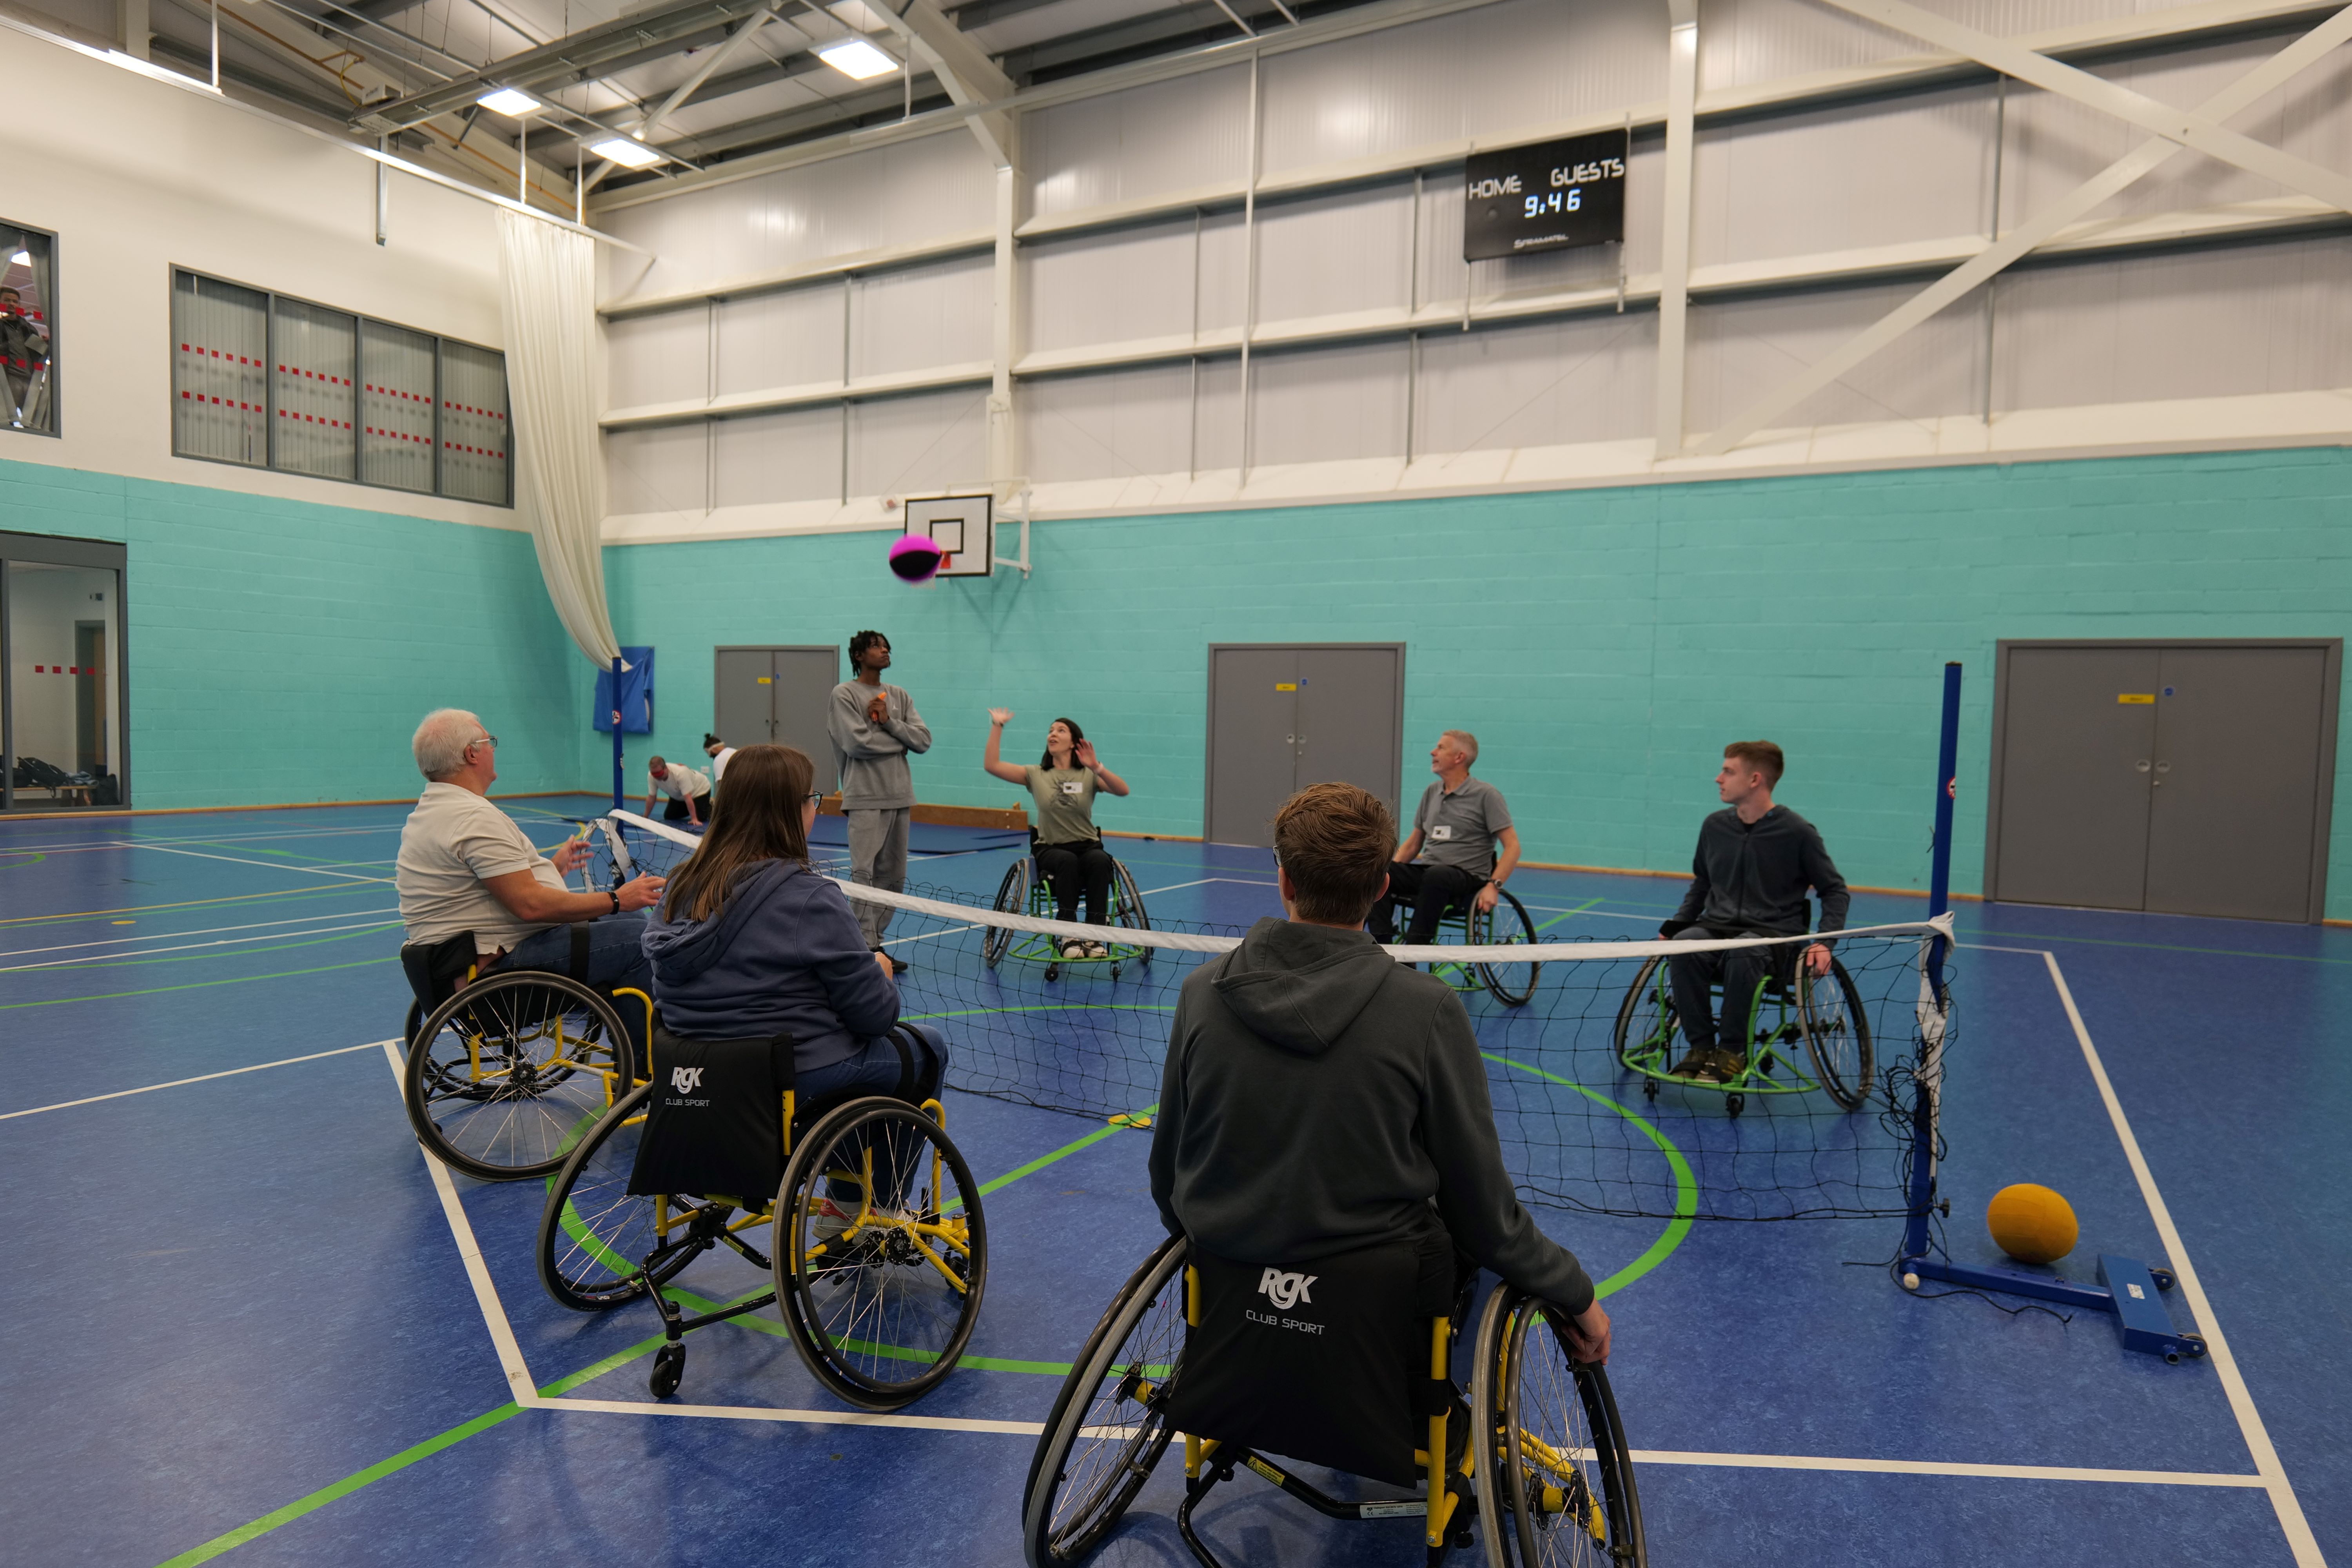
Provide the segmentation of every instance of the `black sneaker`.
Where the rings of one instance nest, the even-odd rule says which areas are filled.
[[[1719,1049],[1712,1053],[1710,1073],[1718,1082],[1730,1083],[1738,1081],[1747,1073],[1747,1063],[1738,1053]]]

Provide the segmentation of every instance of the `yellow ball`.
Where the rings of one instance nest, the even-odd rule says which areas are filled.
[[[1996,1193],[1987,1209],[1987,1226],[1996,1245],[2013,1259],[2031,1264],[2050,1264],[2064,1257],[2074,1248],[2080,1233],[2076,1217],[2064,1197],[2052,1189],[2035,1184],[2016,1184]]]

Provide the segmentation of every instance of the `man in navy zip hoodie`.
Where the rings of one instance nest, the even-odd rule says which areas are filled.
[[[1784,753],[1773,742],[1736,742],[1726,749],[1717,783],[1726,808],[1705,818],[1694,858],[1694,879],[1675,916],[1661,927],[1662,936],[1694,941],[1805,933],[1809,925],[1808,888],[1820,898],[1822,935],[1843,929],[1851,896],[1812,824],[1770,798],[1784,768]],[[1676,1076],[1733,1081],[1744,1069],[1751,1026],[1748,1005],[1769,965],[1786,962],[1786,948],[1724,949],[1672,958],[1670,973],[1677,1018],[1689,1050],[1674,1069]],[[1817,942],[1806,947],[1801,960],[1817,978],[1831,972],[1829,945]],[[1722,984],[1720,1034],[1710,1010],[1709,986]]]
[[[1559,1308],[1571,1352],[1583,1361],[1606,1361],[1611,1327],[1576,1257],[1541,1233],[1518,1200],[1503,1163],[1482,1061],[1463,1005],[1443,980],[1395,963],[1360,926],[1385,885],[1395,826],[1384,804],[1354,785],[1324,783],[1293,795],[1275,822],[1279,889],[1288,920],[1261,919],[1234,950],[1203,964],[1185,981],[1173,1020],[1150,1161],[1151,1189],[1167,1229],[1224,1258],[1293,1268],[1378,1243],[1444,1237],[1486,1268]]]

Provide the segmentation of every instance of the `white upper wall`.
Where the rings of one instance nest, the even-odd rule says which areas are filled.
[[[0,458],[505,528],[522,527],[513,510],[174,457],[172,453],[171,270],[177,266],[489,347],[503,348],[494,209],[487,203],[395,173],[391,176],[389,244],[374,245],[376,166],[369,159],[211,97],[14,29],[0,29],[0,68],[9,80],[7,158],[0,182],[0,217],[58,235],[58,369],[62,395],[58,438],[0,431]]]

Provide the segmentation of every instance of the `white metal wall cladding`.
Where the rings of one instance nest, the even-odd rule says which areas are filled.
[[[1404,445],[1406,342],[1393,340],[1255,356],[1251,367],[1252,463],[1273,465],[1388,457],[1402,453]]]
[[[854,495],[897,495],[950,490],[985,480],[985,391],[958,391],[860,402],[850,406],[850,493]]]
[[[851,299],[850,374],[857,378],[990,358],[992,274],[991,258],[978,257],[872,274],[856,279]]]
[[[431,336],[380,322],[362,321],[361,324],[359,405],[361,479],[364,482],[418,491],[432,490],[434,466],[435,341]]]
[[[1657,313],[1636,311],[1474,331],[1430,332],[1421,337],[1414,443],[1415,455],[1578,444],[1642,437],[1652,430]]]
[[[1695,431],[1714,428],[1895,307],[1916,290],[1897,286],[1850,289],[1778,298],[1731,300],[1698,306],[1691,312],[1687,423]],[[1799,426],[1871,424],[1980,412],[1983,399],[1984,309],[1980,294],[1963,300],[1915,330],[1775,423]]]
[[[845,285],[839,279],[788,289],[721,300],[717,306],[715,324],[716,391],[719,395],[840,381],[845,375],[844,313]]]
[[[711,305],[698,301],[691,306],[606,322],[607,406],[625,407],[707,398],[710,393],[711,353]]]
[[[721,420],[711,425],[712,505],[722,508],[840,498],[842,491],[842,443],[845,419],[841,406],[824,406]]]
[[[184,272],[175,272],[173,300],[173,451],[184,455],[257,466],[268,462],[268,296]]]
[[[1259,205],[1257,213],[1259,260],[1258,320],[1275,321],[1405,305],[1411,268],[1412,185],[1409,182]]]
[[[1031,212],[1042,217],[1076,209],[1158,197],[1202,186],[1242,181],[1246,175],[1248,74],[1246,66],[1217,70],[1035,111],[1024,121],[1024,161],[1032,182]]]
[[[1034,379],[1021,388],[1026,470],[1066,479],[1103,479],[1189,472],[1194,465],[1193,367],[1188,360],[1118,370]],[[1228,407],[1222,416],[1229,425],[1234,417]]]
[[[1200,251],[1213,243],[1203,232],[1207,225],[1188,219],[1039,242],[1024,247],[1021,278],[1029,348],[1041,351],[1162,336],[1186,336],[1196,331],[1200,294],[1194,273]],[[1218,259],[1229,266],[1238,258],[1226,254]]]
[[[725,184],[608,214],[608,231],[659,254],[660,259],[641,272],[631,257],[613,265],[614,293],[657,293],[702,286],[844,254],[904,245],[990,226],[993,209],[993,175],[971,136],[935,136]]]
[[[692,423],[609,432],[604,439],[611,509],[618,514],[655,513],[699,516],[709,510],[712,424]]]

